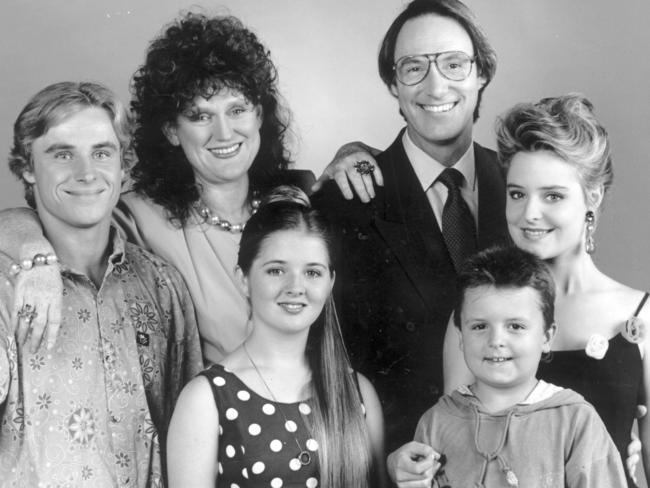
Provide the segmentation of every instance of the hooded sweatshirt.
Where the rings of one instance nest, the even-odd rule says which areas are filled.
[[[507,409],[494,413],[487,412],[468,387],[460,387],[450,395],[443,396],[438,403],[423,415],[416,430],[415,440],[430,445],[447,459],[437,474],[434,487],[455,488],[493,488],[518,486],[524,488],[611,488],[626,487],[625,475],[618,451],[594,408],[574,391],[540,381],[526,400]]]

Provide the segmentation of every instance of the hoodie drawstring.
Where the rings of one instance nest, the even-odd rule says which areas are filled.
[[[480,416],[477,405],[472,405],[475,418],[475,426],[474,439],[476,451],[484,458],[479,481],[475,486],[478,488],[485,488],[485,478],[487,474],[487,468],[489,463],[496,458],[509,486],[518,487],[518,480],[515,474],[510,468],[500,454],[505,444],[514,410],[510,410],[506,417],[505,426],[499,443],[496,449],[491,453],[486,453],[481,450],[479,446]]]

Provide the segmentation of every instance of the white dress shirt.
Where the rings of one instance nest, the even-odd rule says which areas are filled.
[[[442,230],[442,214],[448,193],[447,187],[442,183],[436,180],[446,167],[437,161],[415,145],[405,130],[402,140],[406,154],[427,197],[440,228]],[[478,191],[476,179],[473,142],[460,159],[452,167],[460,172],[465,179],[460,189],[461,195],[468,205],[477,226],[478,219]]]

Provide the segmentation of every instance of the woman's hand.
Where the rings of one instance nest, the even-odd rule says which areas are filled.
[[[387,459],[387,467],[391,479],[400,488],[428,488],[432,486],[434,477],[441,465],[438,461],[440,457],[432,447],[415,441],[411,441],[390,454]]]
[[[59,264],[51,264],[43,266],[35,266],[28,270],[22,270],[14,277],[14,302],[12,312],[13,323],[18,344],[23,344],[29,338],[31,352],[35,353],[44,338],[48,350],[54,346],[61,322],[62,282]]]
[[[374,185],[384,186],[383,176],[374,158],[380,151],[361,142],[357,141],[343,145],[337,152],[335,156],[312,187],[311,191],[316,193],[329,179],[334,179],[345,199],[350,200],[354,197],[352,187],[361,200],[366,203],[375,197]],[[367,162],[364,166],[368,168],[373,167],[371,171],[360,169],[358,162]]]

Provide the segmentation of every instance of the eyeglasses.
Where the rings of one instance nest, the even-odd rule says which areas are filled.
[[[403,84],[409,86],[417,84],[424,80],[428,73],[432,62],[434,63],[439,73],[445,78],[454,81],[463,81],[470,75],[475,59],[464,52],[460,51],[447,51],[437,53],[403,56],[396,61],[393,68],[396,74],[397,79]]]

